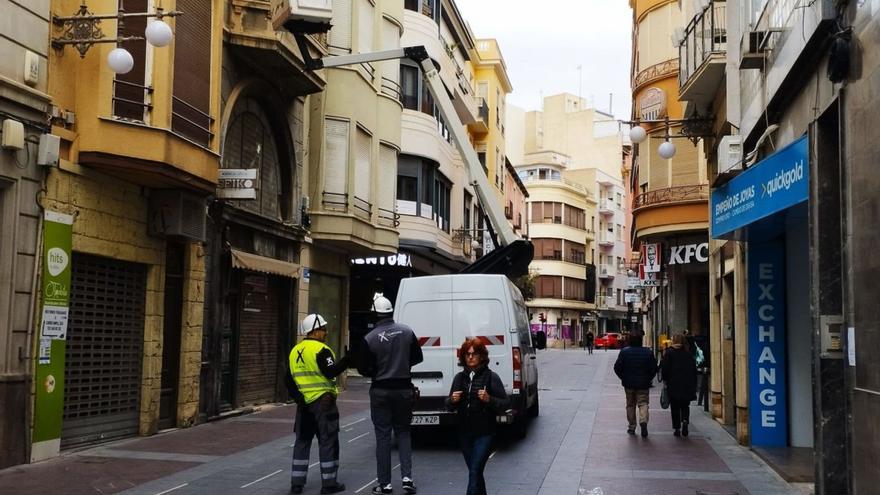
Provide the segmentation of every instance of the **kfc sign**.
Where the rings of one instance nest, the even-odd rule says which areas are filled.
[[[709,250],[708,243],[701,243],[699,244],[693,244],[678,246],[672,246],[670,249],[670,255],[668,264],[673,265],[689,264],[694,261],[701,263],[708,262]]]

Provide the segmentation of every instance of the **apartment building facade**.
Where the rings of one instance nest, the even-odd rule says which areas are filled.
[[[49,21],[49,1],[45,0],[27,4],[9,4],[3,11],[10,19],[0,30],[0,119],[3,125],[3,146],[0,150],[0,301],[0,396],[4,412],[0,421],[0,469],[28,461],[30,450],[30,424],[32,413],[31,385],[35,364],[32,351],[37,340],[34,335],[34,316],[38,290],[38,270],[42,268],[39,237],[43,220],[43,211],[38,197],[45,175],[45,168],[37,164],[35,150],[41,136],[50,131],[46,124],[50,110],[50,98],[48,93]]]
[[[586,221],[585,229],[589,231],[589,241],[583,243],[590,246],[585,252],[586,263],[595,266],[595,273],[586,274],[585,301],[595,305],[578,317],[581,323],[599,334],[626,330],[627,306],[625,302],[626,278],[626,263],[629,242],[626,238],[626,192],[622,180],[621,158],[623,150],[623,140],[620,124],[610,115],[587,107],[586,100],[569,94],[561,94],[544,98],[543,111],[531,111],[524,114],[524,124],[510,123],[514,136],[522,136],[522,147],[525,165],[529,162],[529,156],[541,156],[542,152],[558,155],[565,166],[556,169],[560,178],[582,187],[589,206],[585,211]],[[533,313],[533,324],[538,323],[537,314]],[[530,183],[524,180],[532,195]],[[535,173],[540,179],[540,171],[536,169]],[[532,238],[538,234],[532,230]],[[520,115],[515,109],[513,115]],[[516,168],[522,172],[522,165]]]
[[[528,191],[528,226],[531,240],[534,246],[534,260],[529,268],[533,291],[532,297],[526,300],[532,317],[531,326],[533,332],[545,331],[550,347],[579,346],[588,331],[596,332],[596,320],[594,316],[596,268],[593,259],[595,234],[592,226],[596,208],[595,196],[584,186],[563,176],[569,162],[568,156],[551,150],[525,154],[525,162],[517,167],[517,174]]]
[[[708,233],[708,204],[709,188],[705,170],[705,160],[700,139],[667,138],[667,134],[683,138],[682,132],[691,132],[681,124],[686,110],[679,97],[679,49],[673,41],[673,34],[686,25],[684,9],[691,8],[675,1],[631,0],[634,15],[633,56],[631,71],[634,121],[656,121],[671,120],[670,124],[640,124],[647,132],[647,140],[634,146],[632,173],[633,206],[632,232],[634,249],[647,251],[651,260],[641,259],[647,279],[654,278],[644,290],[645,329],[647,338],[655,349],[676,334],[686,332],[701,341],[709,334]],[[668,140],[674,147],[673,155],[666,158],[659,148]],[[682,252],[695,253],[682,258]]]

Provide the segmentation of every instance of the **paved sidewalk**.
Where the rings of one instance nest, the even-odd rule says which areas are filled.
[[[222,459],[292,435],[296,406],[272,404],[258,408],[258,412],[199,425],[186,429],[172,430],[152,436],[121,440],[74,452],[68,452],[57,458],[33,464],[17,466],[0,471],[0,494],[17,494],[62,493],[66,495],[113,494]],[[362,379],[349,377],[347,389],[341,393],[338,402],[341,417],[345,418],[368,409],[368,384]]]
[[[692,405],[690,437],[673,437],[670,412],[659,407],[660,386],[652,387],[650,402],[649,436],[645,439],[626,433],[625,397],[619,381],[613,372],[613,359],[609,359],[581,480],[579,494],[601,493],[605,495],[680,495],[685,494],[708,495],[792,495],[800,492],[784,481],[749,450],[741,446],[714,420],[699,407]]]

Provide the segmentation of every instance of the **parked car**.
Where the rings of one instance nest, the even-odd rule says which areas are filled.
[[[606,333],[595,338],[594,343],[595,348],[601,348],[618,349],[622,347],[622,341],[621,337],[619,333]]]

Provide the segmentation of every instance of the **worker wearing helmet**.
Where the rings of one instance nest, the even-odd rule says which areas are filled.
[[[336,481],[339,462],[339,413],[336,403],[338,392],[335,377],[347,369],[348,359],[347,355],[337,362],[331,348],[325,344],[327,333],[327,322],[320,314],[310,314],[303,319],[300,327],[301,333],[306,333],[306,337],[291,350],[289,357],[289,368],[298,393],[298,402],[295,426],[296,439],[294,445],[291,478],[291,493],[302,493],[309,467],[309,455],[313,437],[318,436],[322,488],[320,493],[327,494],[345,491],[345,485]]]
[[[407,493],[417,493],[412,477],[412,462],[410,426],[415,389],[411,380],[411,367],[423,361],[423,354],[416,335],[409,326],[394,322],[392,302],[378,292],[373,299],[372,310],[377,320],[375,327],[365,338],[358,364],[359,373],[372,378],[370,392],[371,414],[376,436],[377,484],[372,490],[373,494],[393,494],[391,482],[391,452],[392,430],[397,438],[403,490]]]

